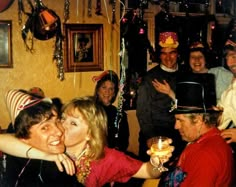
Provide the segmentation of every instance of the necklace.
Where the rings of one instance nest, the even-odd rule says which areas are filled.
[[[87,148],[83,149],[83,150],[78,156],[67,153],[74,161],[76,161],[80,160],[80,159],[84,154],[86,152]]]
[[[76,175],[77,179],[80,183],[85,184],[86,179],[87,177],[90,173],[91,168],[90,165],[91,160],[89,158],[86,153],[87,149],[88,151],[87,146],[86,146],[78,156],[74,155],[70,155],[70,157],[74,160],[76,167],[77,171],[76,169]]]

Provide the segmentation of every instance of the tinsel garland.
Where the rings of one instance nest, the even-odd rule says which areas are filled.
[[[115,24],[116,22],[115,12],[116,8],[116,0],[113,0],[112,3],[112,24]]]
[[[64,73],[63,58],[62,43],[62,37],[59,33],[59,35],[57,35],[55,43],[55,48],[54,52],[53,59],[56,63],[58,75],[57,73],[57,79],[58,77],[61,81],[64,80]]]
[[[126,80],[126,74],[124,62],[125,56],[125,42],[124,38],[122,38],[121,49],[122,49],[120,54],[121,58],[121,72],[119,88],[119,95],[118,102],[117,113],[116,117],[115,122],[114,124],[117,130],[115,137],[118,138],[119,129],[119,125],[121,120],[123,116],[123,108],[124,96],[123,98],[124,92],[124,88]]]
[[[70,4],[70,0],[65,0],[64,3],[64,22],[67,22],[70,17],[69,18],[70,11],[69,13]]]
[[[92,0],[88,0],[88,8],[87,15],[88,17],[92,17]]]

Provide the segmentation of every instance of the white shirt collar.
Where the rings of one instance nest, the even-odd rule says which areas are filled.
[[[175,69],[172,69],[167,67],[162,64],[160,64],[161,69],[167,72],[176,72],[178,69],[178,63]]]

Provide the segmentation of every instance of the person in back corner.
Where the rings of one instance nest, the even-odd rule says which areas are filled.
[[[94,95],[96,102],[102,105],[107,115],[108,121],[108,147],[113,148],[115,148],[121,151],[126,152],[129,144],[129,128],[126,114],[121,108],[121,115],[123,116],[117,115],[119,114],[117,109],[113,104],[117,96],[119,89],[119,79],[117,75],[114,71],[110,70],[108,70],[97,76],[93,76],[93,81],[97,83],[96,84]]]
[[[162,83],[167,82],[170,86],[172,90],[175,90],[176,77],[179,69],[177,61],[178,55],[178,47],[179,45],[178,40],[177,33],[173,32],[161,32],[159,36],[160,55],[160,64],[155,67],[147,72],[147,73],[143,78],[138,90],[137,105],[137,116],[140,127],[139,140],[139,155],[140,159],[144,161],[149,158],[145,155],[147,148],[147,141],[153,137],[159,135],[168,137],[173,139],[173,144],[175,147],[173,154],[172,160],[176,159],[182,151],[185,146],[185,142],[181,140],[179,133],[174,129],[175,120],[173,114],[169,113],[170,105],[171,107],[172,99],[168,95],[158,92],[157,92],[151,82],[155,79]]]
[[[176,99],[177,101],[172,109],[172,113],[174,113],[176,120],[175,127],[179,132],[183,140],[187,141],[188,144],[181,154],[176,166],[167,173],[165,177],[163,177],[159,184],[160,187],[167,186],[194,187],[231,187],[235,186],[234,179],[235,179],[234,162],[231,148],[221,136],[221,131],[217,128],[218,118],[222,114],[222,110],[214,106],[216,105],[215,81],[214,75],[207,73],[201,74],[189,74],[188,76],[184,75],[177,79],[176,90]]]
[[[209,53],[209,49],[208,45],[200,41],[196,41],[192,43],[191,44],[189,48],[188,62],[186,65],[186,72],[182,72],[186,74],[187,73],[211,73],[215,75],[216,94],[217,98],[217,103],[220,99],[222,94],[227,88],[229,86],[231,81],[233,77],[233,74],[227,69],[222,66],[219,66],[210,68],[209,65],[208,59]],[[161,83],[156,80],[153,81],[153,86],[155,87],[157,91],[168,94],[174,101],[175,97],[175,93],[171,90],[170,89],[170,85],[169,87],[168,83],[164,84]]]
[[[224,47],[224,55],[226,63],[226,64],[233,75],[233,77],[231,81],[231,83],[228,87],[223,93],[219,102],[218,101],[218,106],[222,107],[224,111],[222,115],[220,124],[218,127],[222,132],[222,137],[226,139],[227,143],[229,143],[233,149],[234,151],[234,157],[236,160],[236,28],[233,28],[231,31],[227,40]]]

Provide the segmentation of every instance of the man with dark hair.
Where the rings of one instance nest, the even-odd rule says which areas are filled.
[[[29,157],[31,148],[34,147],[45,152],[56,154],[62,153],[65,151],[64,138],[64,130],[61,124],[56,107],[53,105],[51,100],[47,98],[37,98],[18,90],[10,90],[6,95],[6,104],[10,114],[15,131],[15,136],[27,144],[31,146],[25,153],[27,157]],[[39,160],[29,159],[25,159],[7,155],[6,174],[4,183],[6,187],[45,187],[55,187],[53,186],[61,187],[68,186],[75,187],[79,186],[76,177],[68,175],[64,172],[59,171],[55,163]],[[61,157],[61,162],[65,161],[63,157]]]
[[[178,46],[179,46],[177,33],[173,32],[161,32],[159,37],[160,55],[160,64],[148,71],[143,79],[138,91],[137,104],[137,116],[139,123],[140,127],[139,140],[139,155],[141,160],[146,161],[149,159],[146,155],[147,145],[148,140],[156,136],[166,136],[172,139],[175,147],[171,160],[175,160],[179,155],[185,146],[185,142],[182,141],[180,136],[178,132],[174,129],[175,120],[173,114],[169,113],[170,106],[173,101],[169,96],[163,93],[156,91],[152,83],[153,81],[157,80],[162,83],[166,82],[170,85],[171,89],[175,91],[175,87],[176,77],[179,70],[177,61],[178,55]]]

